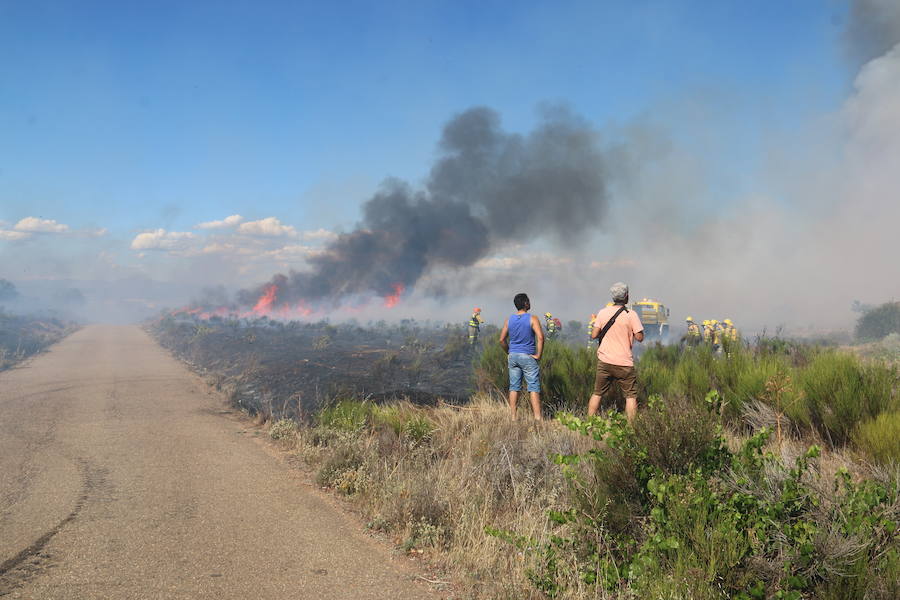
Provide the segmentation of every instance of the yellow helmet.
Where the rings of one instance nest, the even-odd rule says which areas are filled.
[[[710,323],[714,325],[718,324],[718,320],[713,319],[709,321],[711,322]]]
[[[710,321],[708,320],[703,320],[702,323],[705,326],[710,324]]]
[[[691,316],[687,316],[689,317],[686,317],[686,321],[689,322],[693,322],[693,318]]]
[[[550,312],[546,312],[545,315],[545,316],[549,318],[550,317],[552,317],[552,314]]]
[[[732,321],[731,320],[726,318],[723,322],[728,325],[733,325]]]

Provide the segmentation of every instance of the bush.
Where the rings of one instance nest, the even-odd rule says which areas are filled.
[[[365,487],[365,479],[364,458],[361,452],[353,444],[339,444],[326,458],[316,474],[316,483],[323,487],[332,488],[346,495],[351,495],[361,492]]]
[[[634,425],[634,442],[646,451],[645,461],[653,468],[668,474],[681,474],[687,472],[696,465],[703,465],[709,460],[715,460],[709,454],[711,449],[718,451],[718,439],[717,420],[713,410],[717,407],[713,404],[718,395],[710,395],[710,405],[703,407],[704,402],[697,402],[678,396],[653,401],[647,409],[640,411]]]
[[[804,402],[812,423],[823,437],[833,445],[841,445],[849,441],[853,430],[862,421],[874,418],[893,407],[893,389],[897,381],[896,370],[881,363],[862,364],[859,359],[851,355],[834,351],[818,353],[806,369],[799,372],[799,384],[804,396]]]
[[[296,435],[298,428],[297,423],[290,419],[285,418],[277,421],[270,427],[269,432],[270,437],[275,440],[286,440]]]
[[[900,302],[888,302],[866,312],[858,319],[856,327],[856,336],[862,341],[872,341],[879,340],[892,333],[900,333]]]
[[[595,377],[596,361],[594,351],[584,347],[573,347],[556,340],[549,340],[545,343],[540,365],[541,376],[542,403],[550,408],[552,413],[560,409],[570,410],[585,405],[592,392]]]
[[[569,409],[585,405],[593,388],[596,364],[594,350],[583,347],[573,347],[560,340],[546,340],[540,364],[541,376],[542,403],[553,411],[557,409]],[[476,364],[476,380],[479,388],[483,391],[506,394],[509,380],[507,361],[507,354],[499,344],[490,344],[485,347]]]
[[[372,411],[373,405],[367,401],[347,400],[340,400],[330,406],[322,407],[317,416],[318,424],[323,427],[345,432],[357,432],[363,429],[366,425]]]
[[[858,448],[875,460],[884,463],[892,462],[900,463],[900,412],[889,412],[880,415],[873,419],[860,423],[853,435],[854,440]]]
[[[435,429],[435,424],[425,416],[424,411],[407,403],[399,403],[383,406],[376,406],[371,413],[373,423],[376,427],[380,426],[388,428],[399,438],[405,441],[411,446],[417,446],[425,443],[430,439]]]
[[[896,535],[900,484],[897,479],[854,481],[846,470],[839,470],[832,482],[822,481],[817,462],[820,450],[814,445],[789,464],[763,451],[770,432],[763,431],[746,440],[735,452],[728,449],[709,418],[702,419],[707,425],[691,425],[700,415],[683,412],[684,407],[657,405],[648,410],[647,421],[631,430],[619,415],[584,420],[562,414],[559,419],[570,428],[603,442],[585,454],[558,456],[572,491],[570,507],[549,513],[556,530],[545,542],[507,531],[489,530],[535,558],[530,580],[539,591],[553,598],[578,591],[578,597],[601,597],[621,590],[622,583],[628,581],[628,597],[756,598],[890,598],[897,590],[896,569],[900,544]],[[621,500],[628,500],[629,518],[622,520],[613,512]],[[710,415],[717,413],[717,395],[708,396]],[[631,479],[622,479],[616,464],[625,464]],[[673,451],[681,458],[672,463],[666,454]],[[659,443],[661,437],[671,437],[676,443]]]
[[[673,365],[677,363],[677,359],[670,362],[658,352],[647,351],[639,360],[639,367],[636,371],[641,397],[646,398],[652,396],[669,394],[674,384],[674,372]]]
[[[504,394],[508,388],[508,377],[507,354],[499,344],[487,344],[477,358],[475,372],[477,386],[482,392]]]
[[[644,403],[651,395],[660,395],[668,400],[677,395],[700,404],[709,389],[717,389],[723,401],[723,414],[727,422],[736,425],[749,413],[758,414],[762,402],[768,407],[780,425],[780,434],[813,430],[833,446],[840,446],[850,442],[855,426],[899,405],[894,389],[898,382],[897,367],[877,361],[864,361],[852,354],[831,349],[805,346],[776,338],[763,338],[753,347],[734,346],[722,355],[715,355],[709,346],[679,348],[655,346],[647,350],[636,364],[641,391],[640,400]]]

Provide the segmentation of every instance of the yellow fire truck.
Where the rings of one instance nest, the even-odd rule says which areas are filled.
[[[641,301],[632,303],[631,309],[636,312],[640,319],[643,325],[646,338],[651,341],[660,341],[664,343],[668,340],[669,332],[669,309],[658,301],[653,299],[643,298]]]

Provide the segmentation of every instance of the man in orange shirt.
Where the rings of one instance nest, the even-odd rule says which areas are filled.
[[[626,398],[626,417],[631,423],[636,415],[637,401],[636,377],[632,349],[633,341],[643,342],[644,336],[642,323],[636,313],[628,309],[629,290],[626,284],[617,282],[610,289],[613,304],[602,308],[598,311],[591,334],[591,339],[601,338],[597,352],[598,362],[594,390],[588,404],[588,416],[596,415],[600,407],[602,397],[608,395],[612,385],[617,382]]]

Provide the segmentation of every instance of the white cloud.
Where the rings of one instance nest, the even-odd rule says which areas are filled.
[[[507,270],[516,269],[524,267],[533,268],[550,268],[570,265],[574,261],[569,257],[562,257],[552,254],[536,252],[537,253],[526,253],[516,257],[502,256],[485,257],[475,263],[474,268],[486,269]]]
[[[176,250],[185,248],[196,236],[192,233],[188,232],[168,232],[162,228],[157,230],[138,234],[131,243],[131,249],[136,250]]]
[[[303,240],[310,241],[320,241],[325,242],[333,240],[337,238],[338,234],[332,231],[321,228],[320,229],[308,231],[304,231],[300,234]]]
[[[229,242],[212,242],[203,247],[200,251],[200,254],[211,254],[243,256],[250,256],[260,253],[255,247],[248,247]]]
[[[222,220],[204,222],[197,225],[194,227],[201,229],[220,229],[238,226],[243,221],[243,217],[240,215],[231,215]]]
[[[69,230],[68,225],[58,223],[54,220],[50,219],[42,219],[35,217],[25,217],[18,222],[14,227],[16,231],[32,233],[62,233]]]
[[[304,260],[313,256],[321,254],[323,250],[302,245],[285,245],[287,246],[266,252],[265,256],[281,262],[291,263]]]
[[[242,223],[238,228],[239,232],[244,234],[261,236],[274,237],[287,236],[294,237],[299,234],[293,226],[283,224],[275,217],[269,217],[259,220]]]
[[[0,230],[0,239],[5,240],[9,240],[11,241],[25,239],[32,235],[29,233],[18,231]]]

